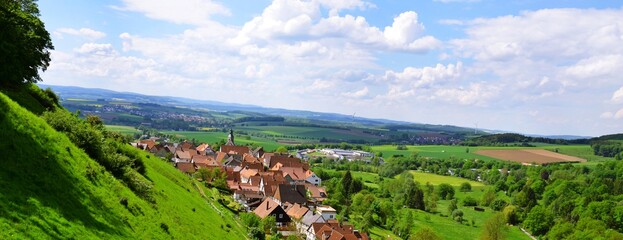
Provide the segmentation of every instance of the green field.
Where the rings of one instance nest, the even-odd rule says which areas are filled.
[[[120,134],[130,134],[141,133],[143,132],[139,130],[134,127],[117,125],[105,125],[106,130],[122,133]]]
[[[485,185],[483,183],[469,180],[457,177],[437,175],[438,174],[426,173],[412,170],[408,171],[413,175],[415,180],[423,184],[428,182],[434,185],[438,185],[442,183],[446,183],[451,185],[455,187],[459,187],[462,183],[466,182],[470,183],[473,188],[480,187],[484,187]]]
[[[304,141],[315,140],[316,143],[318,139],[324,138],[343,141],[363,139],[373,141],[380,139],[382,137],[362,132],[364,130],[356,129],[340,129],[332,128],[310,127],[284,126],[250,126],[237,126],[236,130],[251,132],[255,132],[268,135],[279,136],[293,136],[298,138],[291,138],[294,140]]]
[[[218,142],[222,140],[227,140],[228,133],[220,132],[210,132],[188,131],[164,131],[161,133],[172,135],[178,138],[182,138],[187,140],[194,139],[198,142],[206,143],[211,144]],[[273,151],[282,145],[273,140],[265,138],[261,138],[252,136],[247,141],[246,136],[241,136],[237,135],[235,138],[235,143],[238,145],[245,145],[256,144],[263,147],[267,151]]]
[[[551,151],[555,151],[557,148],[559,153],[582,158],[587,159],[587,162],[577,164],[593,165],[606,160],[610,160],[613,159],[594,155],[592,148],[588,145],[547,145],[546,144],[536,147],[474,147],[458,146],[436,145],[407,146],[407,150],[397,150],[395,145],[388,145],[372,146],[372,150],[376,152],[381,152],[385,158],[397,155],[410,156],[414,151],[421,157],[444,159],[450,158],[465,159],[499,160],[491,157],[475,154],[476,151],[481,150],[510,149],[543,149]]]

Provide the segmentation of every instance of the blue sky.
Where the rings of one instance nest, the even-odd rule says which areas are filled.
[[[430,0],[405,1],[401,0],[374,1],[352,0],[253,0],[218,1],[200,0],[121,0],[111,1],[39,0],[41,16],[52,35],[55,47],[50,68],[43,74],[44,84],[68,85],[249,104],[271,107],[351,114],[356,112],[358,116],[402,120],[421,123],[446,124],[540,134],[598,135],[623,132],[623,10],[621,1],[562,0],[558,1]]]

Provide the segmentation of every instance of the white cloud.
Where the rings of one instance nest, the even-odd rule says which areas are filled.
[[[81,54],[100,55],[115,55],[117,54],[113,48],[111,44],[86,43],[80,46],[80,48],[76,49],[76,52]]]
[[[179,24],[204,25],[210,23],[210,17],[215,14],[226,15],[230,15],[230,11],[224,5],[208,0],[178,0],[174,1],[162,0],[123,0],[123,6],[114,6],[115,9],[125,11],[131,11],[143,13],[150,18],[167,21]]]
[[[347,92],[343,93],[344,96],[354,98],[361,98],[365,96],[369,93],[369,90],[367,86],[365,86],[362,89],[350,92]]]
[[[621,109],[617,111],[614,115],[614,118],[617,119],[623,119],[623,108],[621,108]]]
[[[489,104],[489,100],[499,95],[499,88],[489,85],[485,83],[473,83],[467,88],[460,87],[458,88],[440,89],[435,92],[435,95],[437,99],[444,101],[461,104],[462,105],[477,105],[484,106]]]
[[[600,117],[600,118],[605,119],[610,119],[614,117],[614,114],[611,112],[605,112],[601,114]]]
[[[612,96],[611,101],[615,103],[623,103],[623,86],[616,91],[614,92]]]
[[[239,33],[231,42],[238,45],[253,44],[266,44],[272,41],[288,41],[295,39],[310,41],[319,41],[339,39],[344,42],[385,50],[408,51],[416,53],[422,53],[441,47],[441,42],[432,36],[423,36],[424,25],[418,21],[417,13],[410,11],[402,13],[395,18],[391,26],[386,26],[382,32],[378,27],[371,26],[363,16],[354,16],[350,15],[340,16],[334,12],[327,17],[322,16],[321,9],[328,7],[336,7],[332,5],[328,5],[314,1],[301,1],[275,0],[264,10],[260,16],[255,17],[244,25]]]
[[[103,32],[98,31],[88,28],[82,28],[78,29],[70,28],[60,28],[55,31],[56,34],[62,36],[62,34],[66,34],[80,37],[85,38],[89,40],[95,40],[100,39],[105,37],[107,35]]]
[[[438,64],[434,67],[425,67],[421,68],[407,67],[401,72],[387,71],[382,79],[394,83],[405,84],[417,88],[423,87],[425,88],[430,87],[433,85],[439,85],[452,80],[459,78],[462,72],[462,62],[458,62],[457,64],[449,64],[445,66],[441,64]]]

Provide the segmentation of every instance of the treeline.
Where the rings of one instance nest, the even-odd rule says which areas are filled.
[[[233,120],[233,123],[252,122],[284,122],[285,120],[285,118],[276,116],[246,116],[248,117],[243,117]]]
[[[469,146],[507,146],[510,144],[519,144],[523,146],[533,146],[529,143],[541,143],[561,145],[578,144],[589,144],[591,139],[581,139],[571,140],[559,139],[555,139],[540,137],[533,137],[525,136],[520,134],[512,133],[503,133],[501,134],[497,134],[487,135],[471,139],[465,141],[460,145]]]
[[[619,160],[623,159],[623,145],[621,142],[607,141],[601,141],[597,142],[593,142],[591,145],[595,155],[606,157],[614,157],[618,160]]]

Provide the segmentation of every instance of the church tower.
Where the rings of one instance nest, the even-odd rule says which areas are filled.
[[[233,129],[230,129],[230,131],[228,137],[227,143],[224,145],[231,146],[235,146],[234,139]]]

